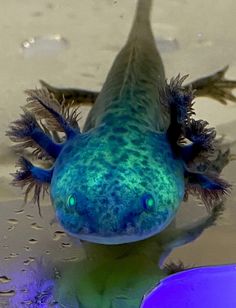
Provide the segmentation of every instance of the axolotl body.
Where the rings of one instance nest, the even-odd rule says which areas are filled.
[[[40,193],[49,186],[51,199],[58,219],[65,230],[83,240],[107,244],[118,244],[142,240],[160,232],[168,226],[175,216],[182,201],[190,193],[199,195],[209,208],[228,192],[230,185],[219,177],[220,170],[216,171],[209,157],[215,150],[215,130],[208,127],[206,121],[193,119],[193,92],[191,87],[181,85],[185,79],[178,76],[167,83],[162,62],[151,29],[150,22],[151,0],[139,0],[133,25],[127,42],[116,58],[100,93],[81,90],[55,89],[44,83],[42,89],[28,91],[28,103],[23,109],[21,119],[14,122],[7,135],[22,148],[33,148],[39,159],[49,157],[50,167],[46,168],[35,166],[23,156],[19,160],[20,169],[15,173],[13,184],[26,188],[26,198],[31,189],[34,189],[34,201],[39,202]],[[95,101],[86,122],[82,133],[78,125],[78,109],[74,108],[76,101],[80,103],[80,99]],[[198,81],[192,84],[200,94],[217,75],[221,79],[224,73],[220,72],[202,83]],[[55,141],[53,132],[64,132],[65,138],[59,142]],[[232,81],[231,88],[236,85]]]

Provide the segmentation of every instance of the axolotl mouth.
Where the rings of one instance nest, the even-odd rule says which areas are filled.
[[[104,244],[119,244],[138,241],[149,237],[158,233],[166,227],[175,215],[176,211],[169,207],[169,210],[158,205],[158,199],[149,193],[144,193],[140,199],[141,200],[133,200],[132,204],[125,204],[117,203],[116,205],[109,203],[109,198],[99,198],[92,203],[89,203],[87,198],[77,194],[71,195],[68,197],[66,205],[57,201],[56,214],[58,219],[67,232],[76,237],[82,240]],[[137,207],[137,201],[140,203]]]

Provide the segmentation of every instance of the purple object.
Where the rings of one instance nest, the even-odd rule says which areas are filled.
[[[184,271],[170,276],[162,280],[149,294],[145,296],[141,305],[141,308],[217,308],[236,308],[236,264],[232,265],[228,265],[204,267],[196,268]]]

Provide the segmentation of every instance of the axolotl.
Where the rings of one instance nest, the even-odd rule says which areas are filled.
[[[162,62],[150,25],[151,0],[138,0],[133,24],[127,42],[115,59],[100,93],[79,89],[63,89],[55,88],[42,81],[43,88],[27,91],[28,98],[20,119],[12,123],[7,134],[17,145],[23,153],[18,162],[19,168],[14,175],[13,184],[22,187],[26,187],[25,196],[34,191],[33,200],[39,204],[41,194],[50,187],[50,197],[56,213],[56,217],[67,232],[87,241],[106,244],[118,244],[137,241],[150,237],[163,231],[173,220],[182,201],[187,199],[189,193],[201,198],[209,210],[230,191],[230,185],[220,177],[221,168],[215,168],[218,159],[210,159],[218,150],[215,129],[208,127],[207,121],[194,119],[193,101],[195,96],[208,95],[224,103],[227,99],[236,101],[231,91],[236,86],[236,82],[224,79],[226,68],[208,77],[195,81],[188,85],[182,85],[187,76],[173,78],[167,83]],[[93,103],[82,132],[78,126],[79,111],[78,106],[85,101]],[[34,165],[26,156],[28,149],[32,149],[42,166]],[[45,168],[45,162],[50,165]]]

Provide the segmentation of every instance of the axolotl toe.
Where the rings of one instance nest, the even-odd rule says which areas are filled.
[[[9,137],[22,148],[32,148],[39,161],[50,163],[49,169],[36,166],[23,156],[19,161],[20,169],[15,173],[13,184],[22,187],[26,186],[26,196],[34,188],[34,201],[39,203],[40,193],[50,188],[50,194],[57,218],[66,231],[84,240],[107,244],[118,244],[142,240],[160,232],[173,220],[182,201],[191,193],[200,197],[209,209],[228,192],[230,185],[219,177],[219,172],[213,172],[209,158],[216,149],[215,142],[215,130],[209,127],[206,121],[193,119],[193,90],[182,85],[186,77],[177,76],[167,83],[162,62],[151,29],[150,22],[151,0],[139,0],[135,17],[127,42],[116,58],[100,93],[94,94],[95,102],[89,114],[82,133],[78,125],[79,111],[68,97],[76,94],[66,90],[63,102],[58,99],[57,94],[44,87],[39,90],[27,90],[28,100],[20,120],[13,122],[8,133]],[[55,132],[65,134],[57,140]],[[85,91],[80,94],[87,97],[88,93]]]

